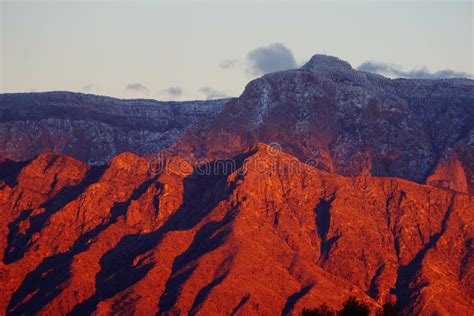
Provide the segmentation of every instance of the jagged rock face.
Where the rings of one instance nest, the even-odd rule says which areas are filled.
[[[258,141],[268,143],[277,142],[287,151],[321,169],[348,176],[354,176],[368,173],[378,176],[398,177],[422,183],[433,173],[438,162],[443,163],[443,158],[448,151],[462,142],[465,148],[463,152],[472,152],[473,142],[465,140],[474,132],[474,81],[466,79],[440,80],[393,80],[377,75],[356,71],[349,64],[334,57],[316,55],[300,69],[269,74],[250,82],[241,96],[229,102],[215,120],[197,126],[181,136],[175,151],[182,154],[190,153],[200,157],[227,157]],[[472,159],[463,156],[459,158],[466,170],[466,164],[472,164]],[[473,188],[474,179],[467,174],[467,186]]]
[[[10,159],[19,160],[31,159],[46,151],[61,153],[92,164],[104,164],[121,152],[130,151],[140,154],[156,152],[171,145],[177,135],[203,117],[211,117],[220,111],[225,100],[177,102],[161,102],[150,100],[123,100],[76,93],[60,92],[42,93],[0,94],[0,154]]]
[[[458,159],[457,154],[453,149],[447,155],[443,161],[440,161],[432,175],[427,179],[427,184],[435,186],[449,188],[455,191],[459,192],[468,193],[468,191],[471,191],[468,184],[467,179],[466,179],[468,175],[466,171],[463,166],[463,163]]]
[[[158,168],[149,160],[127,153],[117,156],[106,167],[91,167],[73,159],[51,154],[44,154],[24,164],[3,159],[0,166],[0,256],[1,310],[9,314],[82,314],[132,314],[186,314],[213,315],[220,314],[253,315],[298,314],[305,307],[314,307],[324,303],[336,309],[350,296],[355,296],[371,305],[374,310],[386,301],[396,300],[406,313],[428,315],[437,312],[444,315],[471,315],[474,290],[472,251],[474,199],[471,195],[456,193],[399,179],[366,176],[350,178],[327,173],[302,163],[297,158],[258,144],[229,162],[215,162],[193,168],[185,159],[174,157]]]

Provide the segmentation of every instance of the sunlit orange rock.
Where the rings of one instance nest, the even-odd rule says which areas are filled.
[[[0,193],[1,219],[0,308],[4,314],[131,314],[262,315],[289,314],[298,315],[302,309],[324,304],[338,309],[348,297],[354,296],[369,304],[374,312],[384,303],[393,300],[408,314],[430,315],[435,312],[445,315],[473,315],[474,278],[472,253],[474,197],[461,190],[445,190],[404,180],[366,175],[352,178],[339,176],[316,169],[273,147],[258,143],[229,161],[213,161],[196,166],[181,157],[168,157],[159,163],[130,153],[121,154],[102,167],[90,167],[71,158],[45,153],[30,162],[8,164],[9,172],[3,172],[8,160],[0,161],[1,179]]]

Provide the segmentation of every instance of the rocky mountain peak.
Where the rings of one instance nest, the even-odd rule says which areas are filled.
[[[335,72],[342,72],[353,71],[352,66],[346,61],[340,59],[336,57],[327,55],[319,54],[315,54],[308,62],[300,68],[311,71],[316,73]]]
[[[283,150],[289,152],[303,161],[311,161],[318,168],[345,176],[357,176],[368,172],[374,176],[398,177],[422,183],[434,172],[444,152],[455,146],[459,152],[460,173],[464,172],[468,188],[474,188],[470,160],[473,151],[468,132],[473,129],[472,100],[472,80],[391,80],[378,75],[355,70],[347,62],[331,56],[315,55],[300,69],[268,74],[249,83],[240,97],[229,101],[221,112],[212,121],[186,131],[173,146],[175,151],[185,156],[192,152],[196,158],[223,158],[231,156],[258,142],[279,144]],[[434,182],[458,192],[472,192],[462,186],[451,187],[452,181],[438,181]],[[448,169],[458,164],[448,164]],[[442,171],[439,175],[448,175]]]
[[[144,174],[148,171],[149,161],[142,157],[130,152],[123,152],[112,159],[109,163],[109,170],[105,173],[111,172],[114,174],[117,172],[131,172],[135,174]]]
[[[319,77],[330,80],[336,83],[347,83],[345,84],[360,86],[370,90],[376,88],[371,81],[384,81],[385,77],[371,73],[367,73],[353,69],[351,65],[346,61],[342,60],[337,57],[319,54],[316,54],[305,64],[299,69],[309,71]]]

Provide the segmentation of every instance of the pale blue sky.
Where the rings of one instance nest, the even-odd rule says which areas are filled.
[[[248,81],[254,77],[248,70],[246,55],[252,50],[275,43],[281,43],[292,51],[298,65],[318,52],[337,56],[348,61],[355,67],[366,61],[379,61],[402,66],[406,70],[424,66],[432,72],[447,69],[473,74],[473,2],[431,2],[427,1],[407,2],[370,2],[356,1],[344,2],[258,1],[165,1],[89,1],[85,2],[59,1],[43,2],[1,1],[1,73],[0,92],[65,90],[80,91],[122,97],[148,97],[158,99],[202,99],[209,95],[239,95]],[[224,69],[218,65],[229,59],[231,67]]]

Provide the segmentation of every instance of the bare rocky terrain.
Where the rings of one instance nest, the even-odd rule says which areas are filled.
[[[347,176],[354,176],[368,173],[372,175],[402,178],[424,184],[430,175],[437,172],[438,177],[429,183],[463,192],[474,192],[473,162],[474,152],[474,81],[466,79],[422,80],[390,79],[377,75],[354,70],[348,63],[331,56],[316,55],[300,69],[269,74],[250,82],[240,97],[229,101],[215,119],[193,128],[179,137],[175,152],[203,157],[222,158],[236,153],[258,141],[269,144],[275,142],[304,162],[308,162],[323,170]],[[454,184],[452,179],[440,176],[445,165],[455,166],[459,183]]]
[[[349,178],[331,174],[301,163],[296,157],[280,152],[276,153],[266,145],[259,144],[235,157],[233,168],[224,168],[217,161],[195,169],[180,157],[171,157],[161,169],[149,168],[150,161],[130,153],[124,153],[116,157],[105,167],[93,167],[71,158],[45,153],[27,164],[4,161],[0,166],[11,171],[0,183],[0,255],[1,309],[10,315],[38,314],[42,315],[121,314],[264,315],[287,314],[298,315],[302,309],[324,304],[337,309],[349,297],[354,296],[370,305],[374,313],[384,302],[396,302],[406,314],[427,315],[471,315],[474,289],[472,251],[474,198],[470,195],[452,192],[399,179],[365,176]]]
[[[474,315],[473,215],[474,205],[474,81],[466,79],[432,80],[390,79],[353,69],[349,64],[334,57],[316,55],[300,69],[272,73],[251,81],[239,98],[208,101],[164,102],[149,100],[125,100],[66,92],[0,94],[0,312],[9,315],[130,315],[299,315],[304,308],[312,308],[325,304],[336,311],[351,296],[367,304],[375,314],[384,303],[394,303],[407,315]]]
[[[222,106],[227,100],[194,101],[182,102],[161,102],[153,100],[123,100],[107,97],[67,92],[0,94],[0,155],[16,160],[32,159],[42,152],[49,151],[71,156],[90,164],[105,164],[114,156],[127,150],[140,154],[156,152],[171,145],[177,135],[203,117],[210,118],[221,110]]]

